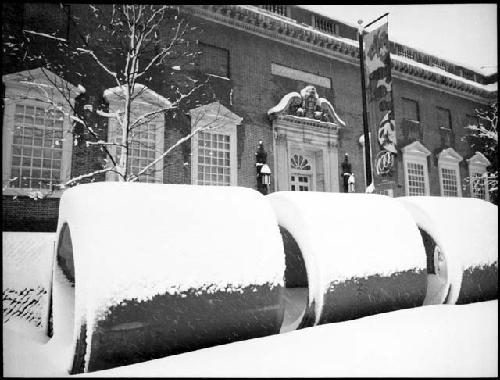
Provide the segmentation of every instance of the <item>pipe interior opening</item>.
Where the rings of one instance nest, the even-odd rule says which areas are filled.
[[[285,286],[282,297],[281,305],[284,310],[284,319],[279,333],[292,331],[297,329],[302,321],[307,307],[309,298],[308,279],[305,264],[302,253],[297,243],[288,230],[280,225],[280,232],[283,240],[285,253]]]
[[[73,335],[75,294],[75,272],[71,234],[68,224],[64,224],[59,234],[53,273],[52,286],[49,302],[49,320],[47,333],[51,337],[56,333],[60,339],[71,341]]]
[[[419,230],[422,237],[427,259],[427,286],[426,295],[423,305],[432,305],[446,303],[451,287],[448,282],[448,276],[447,265],[444,254],[430,234],[426,231],[419,227]]]

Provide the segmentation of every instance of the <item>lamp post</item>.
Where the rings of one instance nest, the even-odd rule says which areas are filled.
[[[269,193],[269,189],[271,173],[270,167],[266,164],[267,158],[267,152],[265,152],[262,141],[259,141],[259,143],[256,153],[255,151],[256,160],[257,184],[257,190],[263,194],[263,195],[267,195]]]

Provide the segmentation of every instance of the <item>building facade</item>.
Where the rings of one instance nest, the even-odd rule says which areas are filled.
[[[354,180],[349,184],[352,192],[365,192],[366,184],[360,73],[357,28],[325,17],[296,6],[277,5],[255,6],[203,5],[181,6],[183,17],[203,31],[198,37],[198,46],[202,52],[195,69],[212,76],[211,89],[217,96],[195,105],[174,119],[168,116],[155,118],[140,132],[141,148],[131,153],[131,167],[141,168],[195,129],[208,125],[216,126],[197,134],[174,149],[141,180],[149,182],[241,186],[257,189],[256,153],[260,141],[267,154],[266,163],[271,170],[269,192],[285,190],[343,192],[346,155]],[[491,163],[479,152],[472,151],[463,138],[467,132],[465,126],[477,123],[474,110],[485,106],[497,98],[496,79],[401,45],[392,43],[392,75],[397,144],[395,187],[383,193],[390,196],[419,195],[477,197],[487,199],[488,193],[484,186],[471,187],[466,178],[480,178]],[[60,191],[40,192],[41,198],[35,200],[34,192],[102,168],[104,158],[98,147],[85,143],[85,133],[75,132],[71,118],[46,110],[47,106],[34,100],[20,100],[16,95],[31,85],[24,80],[27,71],[43,83],[43,77],[39,70],[15,59],[4,58],[3,86],[4,91],[3,140],[3,230],[55,231]],[[116,127],[91,111],[102,105],[113,111],[121,106],[109,90],[112,86],[96,74],[95,80],[81,91],[77,79],[54,77],[54,81],[70,89],[71,100],[84,116],[95,122],[96,133],[108,142],[116,138]],[[4,8],[7,31],[14,34],[33,25],[58,25],[57,32],[68,38],[76,38],[71,17],[83,17],[86,5],[74,4],[43,12],[39,10],[40,4],[11,5]],[[136,106],[143,112],[156,105],[168,103],[168,95],[161,86],[152,84]],[[94,176],[96,180],[117,180],[111,173]],[[64,139],[62,134],[68,130],[72,132]],[[28,89],[36,93],[40,86]]]

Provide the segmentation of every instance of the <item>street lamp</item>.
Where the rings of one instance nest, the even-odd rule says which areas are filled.
[[[271,173],[270,167],[266,164],[267,158],[267,154],[264,149],[262,141],[259,141],[258,148],[255,154],[256,158],[257,185],[257,190],[264,195],[268,194],[269,190],[270,181]]]

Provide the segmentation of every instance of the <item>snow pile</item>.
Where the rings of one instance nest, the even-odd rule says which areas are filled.
[[[346,322],[324,325],[292,332],[218,346],[132,365],[80,375],[86,377],[330,377],[498,377],[498,300],[464,305],[428,306],[385,313]],[[60,347],[51,346],[39,330],[22,321],[22,325],[15,331],[8,325],[3,328],[3,376],[8,377],[58,377],[67,376],[61,357],[67,353]]]
[[[333,282],[340,282],[354,278],[366,278],[373,275],[388,276],[395,273],[411,270],[420,271],[426,269],[426,258],[422,240],[416,225],[410,214],[398,203],[391,198],[377,195],[310,192],[276,192],[267,196],[277,215],[279,225],[287,229],[297,242],[303,255],[309,282],[309,306],[315,302],[316,323],[318,323],[323,306],[323,295]]]
[[[447,303],[455,303],[458,298],[461,285],[463,272],[470,268],[498,265],[498,207],[489,202],[473,198],[429,197],[404,197],[396,198],[398,202],[405,206],[412,215],[418,226],[430,234],[442,251],[446,259],[448,272],[448,280],[452,287],[449,298]]]
[[[12,317],[19,317],[32,321],[37,327],[46,327],[47,303],[47,293],[50,288],[55,233],[17,232],[2,232],[3,269],[2,270],[4,323],[9,321]]]
[[[260,193],[247,188],[129,183],[94,183],[77,186],[66,191],[61,199],[58,227],[58,237],[64,224],[68,225],[71,238],[75,272],[75,335],[82,321],[87,321],[87,332],[91,333],[97,320],[102,319],[109,308],[131,299],[141,302],[162,294],[179,294],[190,289],[206,289],[208,293],[217,291],[234,292],[251,285],[283,286],[284,258],[283,245],[274,213],[268,202]]]

